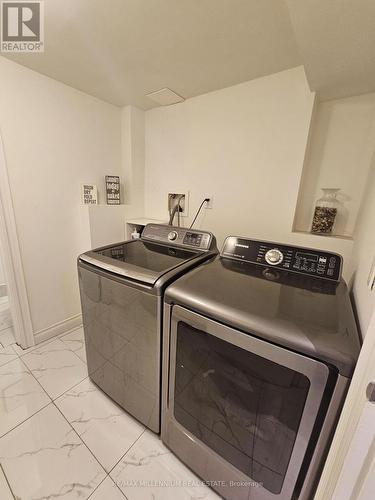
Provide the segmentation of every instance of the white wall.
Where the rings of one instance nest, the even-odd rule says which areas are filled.
[[[55,324],[79,315],[80,311],[76,272],[76,256],[84,249],[80,233],[80,184],[85,183],[96,183],[104,203],[104,174],[120,174],[121,139],[120,126],[120,109],[93,98],[74,89],[16,64],[4,58],[0,58],[0,128],[3,139],[12,193],[34,333],[48,329]]]
[[[156,108],[146,112],[146,157],[145,216],[167,220],[167,191],[181,192],[190,191],[190,207],[189,216],[183,223],[189,224],[203,198],[208,195],[213,197],[213,210],[204,210],[195,226],[211,230],[217,235],[220,246],[225,236],[231,234],[291,243],[340,252],[348,262],[353,242],[291,232],[293,223],[313,108],[314,96],[309,90],[302,67],[292,69],[197,97],[175,106]]]
[[[335,225],[334,232],[341,235],[353,236],[359,209],[364,193],[374,151],[375,121],[375,94],[368,94],[349,98],[317,103],[313,122],[310,145],[305,164],[299,202],[295,220],[295,229],[309,231],[311,227],[311,223],[316,200],[322,196],[321,187],[333,187],[342,188],[339,196],[340,208]]]
[[[1,258],[0,256],[0,285],[1,285],[6,283],[4,270]]]
[[[297,68],[259,79],[190,99],[178,105],[150,110],[146,114],[146,215],[164,219],[167,215],[167,191],[173,189],[190,190],[190,213],[187,222],[191,220],[202,199],[207,195],[213,196],[213,210],[205,210],[196,227],[211,228],[221,241],[228,234],[249,234],[255,237],[269,237],[285,239],[290,232],[311,116],[314,96],[308,88],[302,68]]]
[[[121,112],[121,129],[122,163],[122,175],[124,183],[124,201],[128,215],[132,217],[130,212],[143,214],[144,210],[145,184],[145,113],[141,110],[133,106],[125,106]]]
[[[82,240],[84,247],[84,251],[86,251],[103,246],[124,241],[125,237],[125,217],[123,205],[97,205],[81,205],[81,230]]]
[[[353,284],[353,295],[356,307],[358,319],[362,335],[365,336],[372,315],[375,311],[375,287],[373,291],[368,288],[367,283],[368,278],[373,262],[375,265],[375,163],[375,156],[372,163],[371,175],[368,181],[366,192],[361,209],[359,221],[357,229],[355,233],[355,241],[353,251],[353,264],[356,270],[354,275]]]

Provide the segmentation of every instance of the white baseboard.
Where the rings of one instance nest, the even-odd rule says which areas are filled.
[[[82,314],[78,314],[67,319],[50,326],[35,333],[35,344],[38,344],[53,337],[60,336],[74,330],[78,328],[82,325]]]

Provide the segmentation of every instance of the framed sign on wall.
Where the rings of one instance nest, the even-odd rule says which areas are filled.
[[[120,203],[120,180],[119,176],[115,176],[107,175],[109,176],[105,176],[106,188],[106,192],[107,204],[110,205],[119,205]]]
[[[96,185],[89,184],[85,184],[81,186],[81,200],[82,204],[98,204],[98,200],[97,187]]]

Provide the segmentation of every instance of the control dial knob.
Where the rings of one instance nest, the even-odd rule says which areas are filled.
[[[284,257],[281,251],[275,248],[270,250],[265,254],[265,259],[268,264],[273,265],[277,265],[282,263]]]
[[[178,233],[175,231],[171,231],[170,233],[169,231],[168,238],[171,241],[177,240],[175,239],[178,237]]]

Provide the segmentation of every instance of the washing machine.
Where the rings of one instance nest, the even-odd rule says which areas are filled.
[[[312,498],[360,351],[360,343],[346,284],[341,276],[342,257],[329,252],[237,237],[227,237],[220,255],[181,277],[166,289],[164,314],[162,440],[175,454],[224,498],[232,500],[283,500]]]
[[[158,434],[160,429],[162,305],[165,287],[189,270],[217,254],[215,238],[210,232],[149,223],[144,229],[141,238],[107,246],[84,253],[78,259],[78,271],[89,378],[117,403],[146,426]]]

